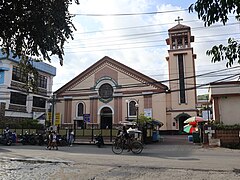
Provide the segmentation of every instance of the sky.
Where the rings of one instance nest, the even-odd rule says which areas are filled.
[[[76,14],[72,21],[78,31],[73,32],[74,40],[70,40],[65,45],[64,65],[60,66],[58,59],[53,57],[51,64],[57,68],[57,74],[54,78],[53,83],[53,91],[57,90],[76,76],[105,56],[108,56],[158,81],[164,81],[168,79],[168,67],[166,59],[169,48],[165,41],[168,37],[168,30],[177,24],[176,20],[178,16],[182,19],[181,24],[190,26],[192,35],[195,36],[195,42],[192,43],[193,51],[197,56],[196,63],[196,76],[214,71],[218,71],[218,73],[197,77],[197,83],[198,85],[212,82],[226,77],[232,73],[237,73],[234,70],[230,71],[226,69],[225,61],[218,63],[211,63],[211,57],[206,55],[206,51],[214,45],[222,44],[226,44],[228,37],[240,38],[240,24],[235,20],[233,15],[229,16],[229,21],[226,26],[218,23],[210,27],[204,27],[203,21],[199,20],[196,13],[189,13],[186,9],[196,1],[188,0],[181,1],[175,0],[100,0],[80,0],[80,5],[72,4],[69,9],[71,14]],[[207,93],[207,87],[197,89],[198,95]],[[136,14],[134,15],[117,15],[115,14]],[[157,13],[149,13],[151,12],[159,12]]]

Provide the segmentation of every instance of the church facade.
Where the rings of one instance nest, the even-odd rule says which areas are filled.
[[[166,41],[170,48],[168,51],[169,56],[167,57],[169,73],[169,87],[109,57],[105,56],[55,92],[54,94],[57,100],[54,111],[61,114],[61,126],[67,126],[76,123],[77,127],[84,127],[87,123],[102,129],[114,127],[124,121],[138,121],[139,114],[142,114],[153,119],[161,121],[164,124],[160,130],[173,130],[182,131],[184,126],[183,121],[189,117],[197,115],[196,100],[197,96],[196,91],[195,66],[195,57],[191,43],[195,40],[191,33],[191,28],[179,23],[169,30],[169,36]]]

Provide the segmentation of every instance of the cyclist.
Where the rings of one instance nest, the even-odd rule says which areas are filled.
[[[125,126],[123,126],[123,128],[122,133],[124,134],[122,134],[124,138],[126,141],[126,143],[128,147],[128,153],[131,149],[130,144],[130,136],[128,132],[127,131]]]

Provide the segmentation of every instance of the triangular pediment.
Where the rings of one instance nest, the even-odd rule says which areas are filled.
[[[117,74],[121,73],[122,74],[123,74],[144,84],[148,84],[150,86],[157,89],[166,90],[167,88],[168,87],[159,82],[135,70],[111,58],[107,56],[105,56],[94,64],[81,73],[62,87],[55,92],[55,93],[60,94],[67,90],[72,89],[78,85],[78,84],[94,74],[95,82],[102,77],[106,77],[110,74],[112,79],[117,82]]]
[[[177,23],[177,25],[173,27],[168,30],[169,32],[173,31],[186,30],[190,30],[190,27],[185,25],[183,25],[179,23],[178,25]]]

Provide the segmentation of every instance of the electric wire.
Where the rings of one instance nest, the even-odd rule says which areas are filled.
[[[147,12],[131,13],[120,13],[116,14],[118,13],[113,14],[115,13],[111,14],[96,14],[98,13],[94,14],[86,13],[85,14],[81,13],[73,13],[69,15],[78,16],[129,16],[144,15],[160,14],[180,12],[188,11],[188,9],[182,9],[180,10],[176,10],[160,11]]]

